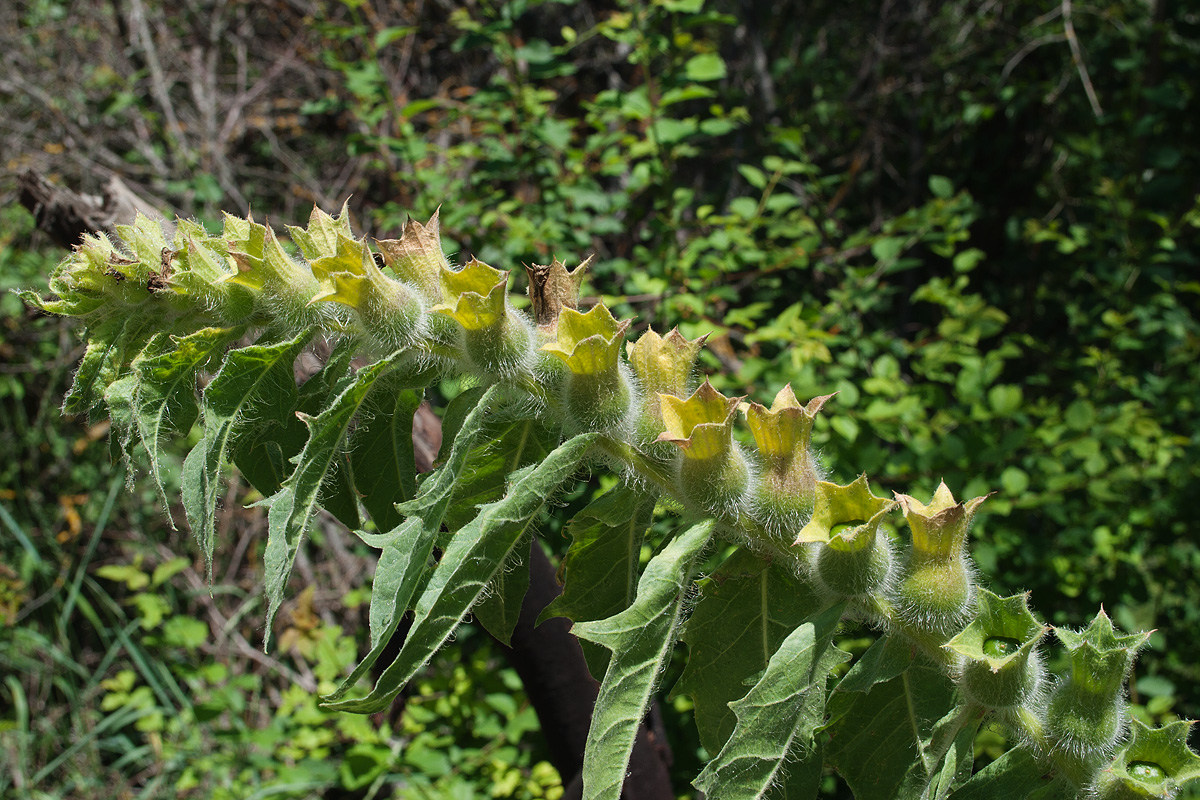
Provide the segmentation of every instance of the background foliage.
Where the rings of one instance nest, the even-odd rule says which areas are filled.
[[[334,209],[346,195],[361,227],[381,238],[439,205],[446,245],[501,267],[597,253],[589,287],[637,325],[711,335],[707,366],[718,388],[765,402],[788,381],[802,398],[837,391],[815,434],[842,483],[867,470],[881,488],[930,493],[941,477],[962,497],[997,490],[974,527],[976,560],[1000,592],[1031,589],[1050,623],[1080,623],[1102,602],[1126,630],[1158,629],[1137,667],[1133,702],[1148,717],[1200,716],[1192,578],[1200,562],[1186,502],[1200,484],[1197,424],[1197,117],[1199,19],[1181,3],[949,3],[934,6],[708,2],[272,3],[170,6],[134,0],[114,3],[19,2],[0,10],[5,113],[0,126],[11,168],[45,165],[71,179],[113,169],[185,212],[211,221],[219,207],[249,205],[278,222],[301,222],[313,201]],[[190,785],[199,752],[226,761],[202,771],[236,797],[269,787],[278,764],[307,764],[326,782],[334,751],[343,788],[356,792],[401,763],[445,797],[455,782],[492,787],[496,769],[515,769],[514,797],[552,790],[517,687],[484,671],[442,669],[428,676],[430,695],[384,729],[333,721],[278,676],[281,667],[328,681],[349,663],[359,622],[348,563],[311,566],[343,578],[295,609],[288,665],[248,664],[235,639],[256,645],[258,517],[227,502],[227,542],[245,541],[212,599],[194,568],[162,556],[185,546],[159,523],[152,489],[123,493],[100,428],[58,421],[59,394],[79,352],[70,331],[6,298],[1,387],[5,518],[0,583],[7,699],[3,752],[18,774],[52,796],[85,793],[84,782],[125,786],[131,796],[167,784],[208,797],[211,787]],[[1,275],[6,287],[38,285],[60,255],[31,234],[27,217],[6,211]],[[64,758],[52,746],[61,714],[83,743]],[[487,752],[478,725],[504,728],[513,752]],[[696,742],[675,742],[682,775],[694,774]],[[487,644],[466,640],[474,665],[496,661]]]

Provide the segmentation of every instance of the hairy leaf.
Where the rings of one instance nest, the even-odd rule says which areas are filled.
[[[109,384],[116,378],[118,363],[115,363],[121,351],[118,343],[120,329],[101,332],[89,331],[87,347],[64,400],[63,414],[75,414],[86,413],[91,416]]]
[[[412,434],[413,416],[423,399],[423,392],[405,386],[401,374],[393,373],[379,379],[362,406],[359,424],[350,437],[349,458],[355,487],[378,530],[385,531],[397,527],[402,518],[395,508],[395,504],[411,500],[415,493],[416,472]]]
[[[857,800],[889,800],[895,797],[913,760],[921,757],[934,727],[953,705],[954,687],[939,667],[919,659],[898,676],[875,685],[834,725],[827,729],[830,737],[825,747],[826,758],[848,782]],[[871,753],[871,758],[864,758],[863,753]]]
[[[478,508],[503,496],[506,482],[511,474],[521,468],[544,459],[557,443],[560,435],[536,420],[529,419],[495,421],[490,425],[486,436],[470,455],[455,490],[454,497],[446,516],[446,526],[451,531],[456,531],[476,516]]]
[[[358,371],[328,408],[315,417],[307,416],[301,418],[310,430],[309,438],[298,458],[296,469],[276,494],[269,498],[268,539],[264,555],[266,592],[268,600],[267,625],[268,638],[300,545],[318,505],[321,489],[343,455],[342,445],[354,417],[377,379],[394,368],[404,352],[398,351],[392,355]]]
[[[399,691],[449,638],[464,616],[496,576],[523,538],[539,512],[562,484],[571,478],[596,437],[591,433],[569,439],[535,467],[525,472],[513,483],[504,499],[481,510],[480,514],[453,537],[415,606],[413,625],[395,662],[386,669],[372,692],[364,698],[326,704],[330,709],[372,714],[386,707]]]
[[[920,757],[911,764],[900,787],[900,795],[925,800],[944,800],[952,789],[969,777],[974,757],[974,740],[983,718],[982,708],[960,706],[948,712],[934,727],[929,736],[921,741]]]
[[[957,790],[949,796],[954,800],[1025,800],[1043,792],[1055,793],[1056,788],[1048,766],[1027,747],[1017,747],[1009,751],[975,774]]]
[[[170,505],[161,479],[159,444],[169,432],[187,433],[199,414],[195,384],[196,371],[209,361],[216,352],[242,333],[235,328],[205,328],[183,337],[155,337],[161,340],[156,348],[153,342],[134,360],[132,367],[138,379],[133,411],[139,437],[149,456],[150,472],[170,521]],[[158,350],[156,354],[148,354],[151,349]]]
[[[378,535],[358,534],[368,545],[381,549],[372,586],[370,613],[370,651],[335,691],[322,699],[327,703],[336,702],[358,683],[382,653],[427,571],[436,538],[457,477],[482,431],[499,391],[494,389],[487,393],[474,395],[476,405],[459,426],[446,462],[423,483],[416,498],[399,508],[410,517],[388,533]]]
[[[642,542],[652,520],[656,498],[646,492],[621,484],[596,499],[576,515],[567,528],[573,541],[560,566],[558,576],[564,591],[541,612],[537,623],[557,615],[579,622],[608,618],[627,608],[636,596]],[[599,679],[606,672],[609,656],[608,651],[590,642],[581,642],[589,670]]]
[[[711,753],[719,752],[735,726],[735,717],[729,703],[745,694],[745,681],[766,669],[775,650],[801,622],[816,612],[820,604],[813,590],[785,568],[767,561],[746,549],[740,549],[727,559],[701,586],[700,597],[681,637],[690,647],[688,663],[673,693],[691,695],[695,703],[695,718],[702,745]]]
[[[599,691],[585,749],[582,780],[584,800],[619,797],[638,728],[650,702],[656,681],[671,654],[683,616],[686,597],[698,561],[711,538],[714,522],[707,520],[695,525],[674,539],[649,562],[639,582],[636,598],[628,608],[605,620],[576,623],[572,630],[578,637],[607,647],[613,654]]]
[[[210,579],[215,533],[215,512],[220,482],[220,471],[231,445],[249,428],[284,424],[295,406],[297,394],[292,364],[311,337],[312,332],[304,332],[290,340],[273,344],[248,346],[229,353],[218,373],[203,391],[204,436],[188,455],[184,463],[182,491],[184,506],[190,525],[206,558]]]
[[[828,703],[829,719],[826,727],[831,727],[851,710],[876,684],[888,681],[900,675],[910,666],[915,655],[913,647],[902,637],[884,635],[875,641],[837,684]]]
[[[511,646],[512,634],[516,626],[524,599],[530,584],[528,559],[532,537],[529,532],[516,546],[502,569],[489,587],[487,592],[475,605],[472,612],[479,623],[495,638],[506,646]]]
[[[718,754],[706,767],[695,782],[696,787],[711,797],[763,798],[779,779],[788,762],[812,753],[814,731],[824,720],[826,678],[832,669],[849,658],[848,654],[829,646],[845,608],[839,604],[824,611],[799,626],[786,638],[771,658],[762,677],[743,698],[729,704],[736,717],[735,729]]]

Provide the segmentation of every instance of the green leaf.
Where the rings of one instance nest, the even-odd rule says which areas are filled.
[[[343,452],[342,446],[352,421],[377,379],[395,368],[399,359],[406,355],[402,350],[358,371],[328,408],[315,417],[305,416],[301,418],[310,431],[308,440],[296,461],[296,468],[277,493],[266,501],[270,506],[268,517],[268,538],[264,554],[265,566],[265,587],[268,603],[266,638],[269,642],[273,620],[280,604],[300,545],[318,505],[322,487],[338,465]]]
[[[946,199],[951,197],[954,192],[953,184],[949,178],[939,175],[931,175],[928,180],[928,185],[931,192],[934,196],[940,199]]]
[[[917,798],[921,800],[942,800],[948,796],[951,790],[970,777],[974,756],[974,740],[983,719],[983,710],[978,707],[972,708],[961,706],[951,710],[937,723],[929,736],[922,740],[920,751],[921,756],[911,764],[900,787],[899,796]]]
[[[714,521],[705,519],[675,538],[649,562],[639,582],[636,599],[630,607],[608,619],[574,624],[573,631],[578,637],[605,646],[613,654],[599,690],[585,749],[582,778],[584,800],[619,797],[637,732],[649,704],[657,679],[671,654],[683,616],[686,596],[697,564],[711,537]]]
[[[332,694],[322,698],[325,703],[336,702],[355,686],[375,662],[387,645],[430,565],[430,557],[448,505],[462,468],[484,428],[486,419],[492,412],[500,390],[492,387],[486,394],[474,394],[475,406],[458,425],[447,460],[422,485],[416,497],[398,509],[410,517],[388,533],[375,535],[357,532],[364,542],[381,550],[373,581],[369,614],[371,650]]]
[[[558,577],[564,592],[543,609],[537,623],[558,615],[577,623],[608,618],[628,607],[636,595],[640,566],[641,545],[652,521],[655,502],[653,496],[626,485],[619,485],[595,500],[576,515],[567,528],[573,540],[559,568]],[[580,642],[590,673],[598,679],[603,677],[609,661],[609,651],[591,642]]]
[[[880,262],[890,262],[895,260],[903,251],[905,247],[905,240],[897,237],[884,237],[876,240],[871,247],[872,255]]]
[[[510,646],[512,634],[518,621],[522,605],[530,583],[528,556],[530,549],[531,534],[527,534],[518,543],[502,569],[489,587],[486,595],[477,602],[472,612],[480,624],[495,638],[506,646]]]
[[[131,374],[114,381],[108,385],[104,392],[104,401],[108,409],[111,424],[110,449],[114,462],[120,455],[129,458],[134,426],[134,409],[137,387],[137,377]],[[130,471],[126,476],[132,476]]]
[[[162,336],[160,346],[149,345],[134,361],[132,366],[138,380],[133,409],[139,437],[149,456],[150,472],[171,525],[170,503],[162,483],[159,445],[168,433],[187,433],[199,414],[195,382],[196,371],[210,360],[221,348],[241,334],[242,329],[226,328],[204,328],[182,338]],[[154,355],[146,355],[152,348],[160,351]]]
[[[721,56],[715,53],[707,53],[694,56],[685,63],[685,75],[687,80],[703,82],[707,81],[718,80],[725,77],[727,73],[726,65]]]
[[[535,467],[525,472],[515,481],[504,499],[485,508],[452,538],[414,608],[414,622],[395,662],[384,671],[372,692],[364,698],[325,704],[332,710],[371,713],[384,709],[401,689],[450,637],[462,619],[497,575],[529,530],[537,515],[563,483],[571,478],[595,439],[596,434],[586,434],[569,439]]]
[[[359,415],[360,422],[349,439],[349,460],[353,475],[353,485],[379,531],[392,530],[402,519],[394,505],[411,500],[415,493],[416,470],[412,434],[413,416],[423,399],[423,392],[405,386],[402,374],[394,373],[380,378],[367,396]]]
[[[182,489],[184,507],[190,525],[205,556],[210,580],[215,533],[215,514],[221,466],[225,463],[230,446],[250,428],[261,428],[284,424],[295,406],[297,394],[292,365],[313,334],[306,331],[287,341],[274,344],[250,346],[230,351],[218,373],[203,392],[204,436],[188,455],[184,463]]]
[[[747,679],[763,672],[778,647],[801,622],[816,612],[820,604],[812,589],[784,567],[769,562],[746,549],[740,549],[727,559],[710,578],[701,583],[700,596],[682,637],[690,649],[687,666],[672,693],[692,695],[695,703],[695,717],[701,744],[711,753],[718,753],[735,727],[736,719],[729,703],[745,694]]]
[[[636,596],[640,568],[639,557],[644,536],[652,521],[655,498],[644,491],[622,484],[597,498],[577,514],[567,527],[573,541],[559,568],[559,578],[564,591],[542,611],[537,623],[557,615],[579,623],[608,618],[626,609]]]
[[[301,385],[290,408],[275,408],[272,424],[252,426],[232,447],[232,460],[244,477],[266,498],[277,493],[294,469],[295,460],[308,441],[309,432],[300,415],[317,415],[332,403],[354,377],[349,371],[351,358],[357,346],[352,337],[341,340],[330,354],[321,370]],[[344,453],[339,453],[337,468],[330,470],[320,492],[322,506],[350,529],[359,527],[357,496],[351,482],[348,461]]]
[[[516,470],[544,459],[559,442],[559,434],[533,419],[508,420],[489,424],[486,436],[470,455],[456,486],[453,500],[447,512],[445,521],[448,530],[456,531],[477,515],[478,508],[503,496],[508,478]]]
[[[116,377],[116,372],[119,365],[116,361],[119,357],[121,349],[118,345],[120,329],[101,332],[89,331],[87,347],[65,398],[62,410],[64,414],[72,415],[83,413],[92,414],[103,395],[103,391]]]
[[[916,661],[897,677],[875,685],[833,725],[827,729],[832,737],[825,745],[826,758],[848,782],[857,800],[891,800],[895,797],[911,765],[920,757],[937,721],[943,718],[953,704],[954,687],[940,668],[925,661]],[[870,758],[862,757],[865,752],[872,753]]]
[[[841,619],[844,603],[827,609],[794,630],[783,642],[770,660],[763,675],[745,697],[729,704],[736,717],[736,726],[720,751],[695,781],[695,786],[711,798],[764,798],[790,762],[812,752],[815,731],[824,719],[826,677],[832,669],[851,656],[829,645]]]
[[[1023,392],[1020,386],[1001,384],[990,388],[988,394],[989,403],[994,413],[1000,416],[1009,416],[1019,410],[1023,402]]]
[[[965,784],[951,795],[952,800],[1025,800],[1039,791],[1051,787],[1054,782],[1048,777],[1050,769],[1026,747],[1017,747],[1005,753],[986,767],[973,775]]]

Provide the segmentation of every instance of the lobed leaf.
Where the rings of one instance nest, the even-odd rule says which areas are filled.
[[[813,589],[784,567],[770,562],[744,548],[736,551],[701,586],[700,595],[682,637],[690,648],[688,664],[672,693],[692,695],[695,705],[695,717],[701,743],[710,753],[718,753],[734,729],[736,720],[729,703],[745,694],[747,679],[765,670],[777,648],[799,624],[819,609],[820,602]]]
[[[335,703],[355,686],[377,660],[393,634],[429,567],[430,557],[457,479],[469,454],[483,431],[486,418],[492,411],[500,390],[494,387],[485,393],[474,394],[475,405],[458,427],[447,460],[422,485],[414,499],[398,508],[411,516],[388,533],[379,535],[358,534],[368,545],[381,549],[373,580],[370,610],[370,651],[335,691],[321,700],[325,703]]]
[[[342,445],[352,421],[378,378],[396,368],[405,351],[397,351],[391,355],[358,371],[351,380],[336,384],[346,386],[328,408],[315,417],[303,415],[302,420],[310,431],[308,440],[296,461],[296,468],[277,493],[267,500],[270,506],[268,517],[268,539],[264,555],[266,592],[268,601],[267,634],[268,638],[300,545],[318,505],[321,489],[343,455]]]
[[[695,782],[696,787],[711,797],[755,799],[765,797],[769,789],[778,782],[789,761],[813,752],[814,733],[824,720],[826,678],[832,669],[850,658],[849,654],[830,646],[845,607],[839,604],[825,610],[796,628],[784,641],[771,658],[761,678],[744,697],[729,704],[736,717],[736,727],[718,754],[705,768]]]
[[[218,373],[203,392],[204,436],[186,457],[183,469],[182,496],[189,523],[206,558],[210,580],[215,533],[215,514],[220,473],[231,444],[249,428],[285,424],[296,402],[297,394],[292,364],[313,334],[306,331],[289,340],[269,345],[254,345],[230,351]]]
[[[649,705],[657,679],[671,654],[683,616],[686,596],[699,559],[711,539],[715,521],[706,519],[675,538],[649,562],[639,582],[636,598],[628,608],[605,620],[577,623],[572,630],[579,638],[594,642],[609,649],[613,653],[598,694],[585,749],[582,779],[584,800],[619,797],[637,732]]]
[[[562,484],[571,478],[596,438],[594,433],[574,437],[561,445],[537,466],[525,472],[513,483],[504,499],[481,510],[479,515],[453,537],[415,605],[413,624],[395,662],[384,671],[372,692],[364,698],[325,703],[328,709],[372,714],[385,708],[400,690],[450,637],[462,619],[497,575],[526,535],[538,513]],[[404,510],[422,503],[420,497]]]

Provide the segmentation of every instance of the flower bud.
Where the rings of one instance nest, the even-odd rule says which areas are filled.
[[[1055,634],[1068,650],[1070,665],[1068,675],[1055,687],[1048,706],[1047,721],[1048,732],[1067,769],[1078,782],[1085,782],[1117,743],[1123,731],[1127,715],[1123,691],[1124,683],[1138,651],[1148,641],[1149,633],[1119,636],[1102,608],[1088,627],[1078,632],[1056,627]]]
[[[1175,721],[1158,728],[1151,728],[1134,717],[1132,724],[1132,740],[1118,752],[1111,766],[1101,772],[1097,780],[1093,794],[1098,800],[1142,800],[1146,798],[1173,798],[1190,782],[1200,778],[1200,757],[1187,746],[1187,736],[1193,721]]]
[[[740,448],[732,440],[732,428],[740,398],[726,398],[706,380],[686,401],[672,395],[660,394],[661,410],[666,429],[657,440],[675,444],[682,452],[680,467],[680,482],[685,498],[711,511],[730,513],[738,511],[750,477],[749,466]]]
[[[410,219],[405,225],[400,239],[376,240],[386,266],[390,267],[401,281],[414,285],[427,302],[434,303],[442,302],[440,275],[451,268],[441,248],[439,226],[439,210],[434,213],[425,225]]]
[[[747,415],[748,426],[757,445],[762,464],[762,471],[757,498],[759,509],[765,513],[767,530],[795,530],[812,511],[820,470],[810,444],[815,416],[832,395],[817,397],[804,406],[798,402],[791,388],[788,384],[777,395],[770,409],[756,403],[750,405]]]
[[[1003,598],[981,587],[977,594],[976,616],[963,631],[948,641],[943,647],[962,657],[957,676],[958,684],[968,699],[982,706],[997,709],[1010,709],[1026,703],[1034,698],[1042,683],[1042,667],[1035,647],[1049,628],[1037,621],[1027,607],[1028,594],[1021,594]]]
[[[707,336],[703,336],[691,341],[684,338],[675,327],[665,336],[661,336],[650,327],[638,340],[627,345],[627,351],[630,364],[644,391],[640,420],[640,433],[643,439],[653,439],[665,430],[659,394],[664,394],[682,398],[687,396],[689,382],[696,363],[697,356]]]
[[[901,617],[916,633],[928,637],[931,644],[941,645],[947,636],[961,629],[965,623],[973,602],[974,587],[966,551],[966,536],[972,516],[987,496],[957,503],[943,481],[928,506],[907,495],[896,494],[911,532],[912,543],[894,599]]]
[[[821,584],[830,594],[842,598],[864,597],[880,590],[886,585],[891,565],[891,547],[886,533],[880,527],[884,517],[897,503],[873,496],[870,492],[867,479],[864,475],[847,486],[822,481],[815,484],[815,501],[811,519],[800,531],[795,543],[822,543],[816,558],[816,575]]]
[[[563,397],[564,410],[568,425],[578,430],[607,430],[624,424],[628,418],[632,399],[630,380],[620,360],[621,347],[629,321],[617,321],[606,306],[599,304],[584,314],[568,307],[562,308],[556,324],[555,340],[543,345],[541,350],[561,362],[566,369]]]
[[[484,375],[510,376],[527,367],[531,356],[532,334],[526,322],[507,302],[507,274],[473,258],[459,271],[443,269],[440,278],[444,301],[430,310],[455,320],[462,329],[465,353],[476,370]]]
[[[255,294],[257,302],[265,308],[271,317],[290,327],[299,328],[321,323],[323,313],[310,306],[309,302],[320,290],[320,284],[308,268],[292,259],[282,247],[273,230],[266,226],[254,223],[253,218],[242,219],[226,214],[223,237],[229,245],[229,258],[235,270],[225,275],[225,281],[246,288]]]
[[[333,252],[312,258],[309,265],[321,284],[321,291],[310,300],[310,304],[321,302],[335,302],[354,309],[366,333],[388,350],[398,349],[412,344],[423,323],[423,312],[420,301],[411,287],[388,277],[376,265],[374,259],[364,240],[356,240],[339,231],[332,236]],[[293,237],[302,232],[292,229]]]

